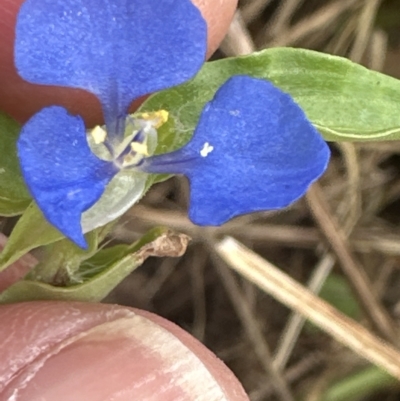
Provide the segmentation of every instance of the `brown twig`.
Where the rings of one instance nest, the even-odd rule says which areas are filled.
[[[275,390],[276,395],[282,400],[289,401],[294,401],[295,399],[290,390],[287,383],[279,370],[274,367],[272,355],[268,345],[264,338],[263,334],[258,322],[246,300],[231,271],[224,265],[218,259],[214,258],[216,269],[221,278],[221,281],[240,320],[247,335],[262,366],[271,379],[271,383]]]
[[[376,299],[372,286],[367,276],[358,263],[349,248],[344,233],[338,226],[334,218],[328,210],[326,201],[318,183],[315,183],[309,190],[307,194],[307,201],[314,217],[325,237],[335,253],[340,265],[347,276],[356,293],[367,316],[377,331],[386,339],[394,343],[398,342],[396,330],[389,316],[386,311]]]
[[[216,244],[216,249],[221,258],[232,268],[246,278],[254,283],[260,288],[288,307],[300,313],[308,319],[337,340],[371,362],[379,366],[398,379],[400,379],[400,352],[395,348],[374,335],[362,326],[338,311],[333,307],[313,294],[306,288],[273,265],[230,237],[228,237]]]

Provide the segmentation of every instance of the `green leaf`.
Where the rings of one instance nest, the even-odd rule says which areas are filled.
[[[331,273],[327,278],[319,294],[320,298],[324,300],[333,306],[342,313],[355,320],[358,321],[362,315],[360,306],[348,282],[344,277],[334,273]],[[318,327],[308,321],[305,326],[310,333],[314,333],[319,331]]]
[[[37,247],[50,244],[64,238],[62,234],[58,230],[49,224],[33,201],[26,210],[14,228],[8,240],[4,249],[0,255],[0,271],[2,271],[12,263],[31,250]]]
[[[359,401],[364,400],[368,397],[372,397],[375,393],[374,399],[382,399],[376,394],[386,389],[391,389],[398,383],[394,377],[374,366],[370,366],[357,372],[353,373],[337,382],[332,384],[319,398],[320,401]]]
[[[98,249],[99,237],[97,229],[87,235],[88,249],[86,250],[79,247],[69,240],[65,239],[58,241],[43,248],[42,254],[39,262],[28,274],[25,278],[29,280],[52,284],[58,286],[62,286],[69,282],[79,268],[82,262],[94,255]]]
[[[346,315],[356,320],[360,319],[361,313],[361,309],[347,280],[341,276],[333,273],[328,276],[320,292],[319,296],[326,301],[332,305],[337,309]]]
[[[327,140],[338,141],[356,141],[400,139],[400,81],[380,73],[369,70],[344,58],[338,57],[303,49],[281,48],[273,48],[246,56],[221,60],[207,63],[193,80],[181,86],[153,95],[141,106],[140,111],[152,111],[163,109],[169,111],[171,118],[170,123],[160,128],[157,153],[162,153],[177,149],[189,140],[196,125],[201,111],[207,101],[211,100],[217,90],[230,76],[243,74],[270,80],[284,91],[292,95]]]
[[[162,257],[167,256],[176,257],[182,255],[186,249],[188,237],[184,235],[174,233],[164,228],[158,228],[150,231],[138,241],[132,245],[120,245],[100,251],[82,264],[80,268],[71,276],[69,283],[62,287],[36,281],[22,280],[16,283],[0,294],[0,303],[9,303],[36,300],[57,300],[97,302],[101,300],[127,276],[138,267],[150,256]]]
[[[38,207],[34,202],[31,203],[17,223],[12,232],[8,240],[4,249],[0,254],[0,271],[2,271],[15,261],[31,250],[35,248],[48,245],[64,239],[65,243],[69,244],[74,249],[80,249],[73,244],[70,240],[65,239],[64,235],[47,221]],[[111,222],[96,229],[95,231],[99,243],[107,235],[114,226],[115,222]],[[92,232],[87,234],[87,238],[90,240]]]
[[[0,216],[11,216],[21,214],[31,202],[31,198],[28,192],[22,177],[17,156],[16,143],[19,133],[20,127],[14,120],[0,113],[0,201]]]

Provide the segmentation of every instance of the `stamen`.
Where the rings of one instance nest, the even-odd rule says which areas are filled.
[[[91,132],[90,134],[92,137],[96,145],[103,143],[104,143],[105,140],[107,136],[107,132],[102,127],[98,126],[96,126]]]
[[[138,165],[142,160],[143,159],[142,155],[136,153],[136,154],[129,153],[123,157],[122,162],[122,167],[124,168]]]
[[[149,156],[147,141],[144,142],[146,143],[133,142],[131,143],[131,147],[132,151],[144,156]]]
[[[169,112],[165,110],[158,110],[160,111],[148,112],[140,113],[138,117],[145,120],[151,121],[153,127],[157,129],[159,128],[168,121],[169,116]]]
[[[132,116],[126,116],[125,125],[125,134],[121,142],[115,143],[109,142],[110,136],[104,126],[97,126],[88,132],[88,142],[94,154],[103,160],[112,161],[116,167],[120,169],[127,168],[133,168],[141,164],[144,159],[152,155],[155,151],[157,144],[157,129],[168,120],[168,112],[164,110],[155,112],[145,113]]]
[[[212,147],[208,142],[205,142],[202,149],[201,148],[200,155],[203,157],[207,157],[209,153],[211,153],[214,149],[213,145]]]
[[[118,147],[115,152],[118,156],[114,159],[114,163],[121,168],[134,168],[141,164],[143,160],[153,154],[157,145],[157,132],[156,127],[158,127],[167,120],[168,114],[165,110],[159,112],[139,114],[140,118],[130,116],[127,117],[126,130],[125,137],[122,143]]]

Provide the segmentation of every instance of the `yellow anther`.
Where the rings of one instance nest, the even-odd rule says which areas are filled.
[[[147,143],[132,142],[130,146],[131,146],[132,151],[136,152],[138,154],[146,156],[149,156]]]
[[[168,111],[164,110],[159,110],[159,111],[140,113],[139,117],[145,120],[151,121],[153,124],[154,128],[158,129],[159,128],[165,123],[168,121],[169,115]]]
[[[141,159],[141,156],[137,155],[127,154],[123,159],[123,167],[125,167],[137,164]]]
[[[107,132],[101,127],[100,126],[96,126],[91,132],[91,135],[95,143],[96,144],[100,144],[104,142],[107,136]]]

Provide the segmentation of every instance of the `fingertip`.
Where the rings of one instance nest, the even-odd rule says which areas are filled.
[[[238,4],[238,0],[222,0],[218,1],[212,0],[192,0],[195,5],[198,6],[207,22],[209,27],[208,36],[208,46],[207,57],[210,57],[216,50],[223,39],[228,29],[233,17]]]
[[[108,399],[127,401],[132,399],[165,401],[178,399],[204,401],[214,399],[229,401],[249,401],[240,384],[227,367],[195,339],[173,324],[148,312],[111,305],[53,302],[33,302],[20,304],[0,306],[0,336],[3,346],[0,350],[2,365],[0,369],[0,398],[5,399],[17,391],[20,401],[45,400],[93,400],[100,401]]]

